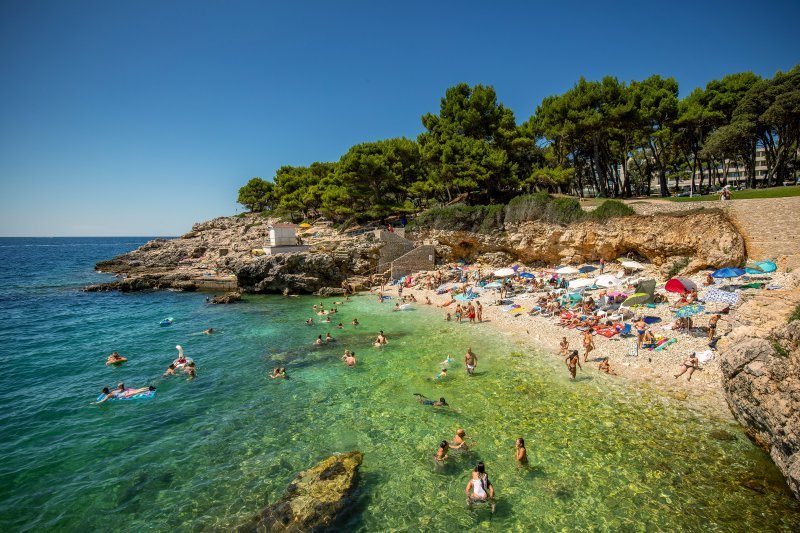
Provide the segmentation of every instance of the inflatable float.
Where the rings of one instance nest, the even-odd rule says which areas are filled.
[[[113,396],[106,400],[108,402],[130,400],[135,400],[150,399],[154,398],[157,391],[155,390],[147,391],[127,396]],[[102,400],[107,395],[101,394],[97,399],[98,402]],[[125,389],[125,393],[135,389]]]
[[[173,361],[173,365],[175,365],[175,370],[181,369],[189,363],[193,362],[193,358],[185,357],[184,352],[182,346],[176,344],[176,348],[179,354],[177,358]]]
[[[171,317],[166,317],[168,318],[165,318],[159,322],[159,325],[163,327],[166,326],[171,326],[174,321],[175,320]]]

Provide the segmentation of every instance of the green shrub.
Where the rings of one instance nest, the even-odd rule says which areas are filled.
[[[462,203],[450,206],[430,209],[422,213],[414,219],[410,225],[414,227],[422,227],[445,230],[477,232],[487,233],[502,227],[503,223],[503,205],[490,205],[468,206]]]
[[[688,257],[684,257],[674,262],[670,268],[667,273],[668,277],[671,278],[677,275],[687,267],[690,261]]]
[[[792,322],[796,320],[800,320],[800,303],[794,310],[792,314],[790,316],[788,322]]]
[[[582,209],[578,201],[572,198],[555,198],[548,205],[543,220],[546,222],[562,224],[568,224],[581,221],[586,217],[586,213]]]
[[[629,216],[635,214],[635,211],[630,207],[624,203],[616,200],[606,200],[593,211],[587,214],[590,219],[600,221],[604,221],[611,218]]]
[[[505,212],[505,221],[508,223],[515,223],[541,219],[550,203],[553,199],[549,194],[542,192],[533,194],[521,195],[514,198],[506,205]]]

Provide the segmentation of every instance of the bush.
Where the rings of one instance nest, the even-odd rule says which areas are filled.
[[[444,230],[478,232],[487,233],[503,227],[503,205],[490,205],[468,206],[462,203],[450,206],[430,209],[422,213],[413,220],[410,225],[414,227],[423,227]]]
[[[791,322],[798,320],[800,320],[800,305],[798,305],[790,316],[788,321]]]
[[[616,217],[620,217],[629,216],[635,214],[635,211],[630,207],[624,203],[616,200],[606,200],[596,209],[588,214],[588,217],[594,220],[603,221]]]
[[[687,267],[690,261],[688,257],[684,257],[674,262],[670,268],[667,273],[668,277],[671,278],[677,275]]]
[[[542,192],[538,193],[518,196],[512,199],[505,208],[505,221],[508,223],[515,223],[541,219],[542,216],[546,210],[548,205],[553,199],[549,194]]]

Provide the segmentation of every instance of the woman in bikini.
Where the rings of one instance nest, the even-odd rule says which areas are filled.
[[[442,464],[448,459],[447,453],[449,448],[449,444],[447,440],[443,440],[440,444],[434,457],[436,462]]]
[[[585,350],[583,362],[587,362],[588,356],[589,354],[595,347],[593,343],[593,339],[592,334],[594,330],[590,326],[583,334],[583,345]]]
[[[515,447],[515,459],[519,465],[524,465],[528,463],[527,453],[526,451],[524,439],[520,437],[516,440]]]
[[[495,510],[494,497],[494,488],[489,480],[483,463],[479,462],[474,469],[470,479],[466,487],[467,501],[467,505],[471,507],[472,503],[477,502],[483,502],[492,501],[492,514]]]
[[[566,358],[565,362],[571,375],[570,379],[574,380],[576,376],[577,368],[581,368],[579,355],[577,350],[572,350]]]
[[[690,356],[682,363],[682,371],[675,375],[674,376],[676,379],[688,371],[687,381],[691,381],[691,376],[698,367],[699,362],[694,352],[692,352]]]
[[[645,332],[647,328],[647,324],[644,322],[643,317],[639,317],[639,319],[635,322],[634,327],[636,328],[637,336],[637,348],[641,349]]]

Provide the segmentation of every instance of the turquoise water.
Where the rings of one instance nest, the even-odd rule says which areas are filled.
[[[535,351],[522,340],[490,331],[487,326],[447,323],[429,307],[399,314],[365,296],[339,307],[345,330],[303,324],[317,298],[250,297],[240,306],[209,306],[203,294],[166,292],[133,294],[77,292],[77,286],[104,278],[92,272],[94,262],[133,248],[145,239],[0,239],[0,281],[3,285],[0,332],[0,531],[117,529],[127,531],[215,530],[234,526],[280,496],[295,473],[338,451],[363,450],[362,489],[344,527],[356,531],[444,531],[456,528],[506,530],[800,530],[800,505],[789,496],[776,469],[736,426],[611,377],[588,371],[572,384],[558,359]],[[492,518],[486,509],[467,510],[463,491],[476,460],[483,460],[497,491],[498,507]],[[122,381],[131,386],[157,384],[155,400],[90,406],[101,387]],[[433,466],[436,444],[461,426],[477,440],[469,454],[453,454],[444,469]],[[448,352],[460,361],[468,345],[480,356],[478,375],[468,378],[456,362],[446,382],[432,381]],[[159,378],[175,356],[178,343],[198,364],[198,379]],[[434,410],[413,401],[415,391],[433,397],[444,395],[456,410]],[[511,459],[517,436],[525,436],[531,465],[520,470]],[[116,369],[104,366],[105,356],[115,349],[131,360]],[[358,366],[349,370],[338,360],[345,345],[357,352]],[[265,374],[275,366],[286,366],[291,380],[269,380]],[[330,330],[338,343],[317,348],[312,340]],[[390,342],[383,350],[370,346],[379,329],[385,330]],[[157,326],[166,315],[176,318],[171,328]],[[212,336],[198,334],[208,326],[223,332]],[[363,324],[357,328],[348,325],[354,316]],[[713,438],[722,429],[731,440]]]

